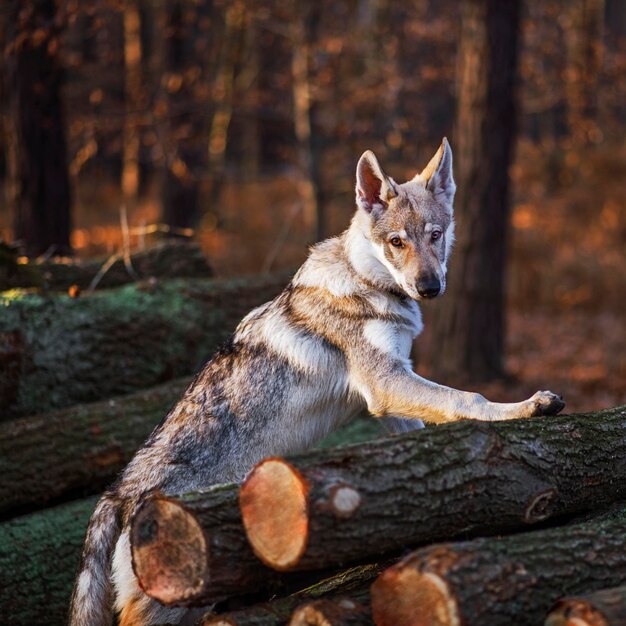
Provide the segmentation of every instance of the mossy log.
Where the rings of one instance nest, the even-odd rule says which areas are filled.
[[[115,396],[152,386],[195,371],[210,357],[215,347],[227,338],[240,320],[250,309],[273,298],[289,281],[286,273],[229,280],[177,279],[155,283],[138,283],[74,298],[64,295],[47,295],[17,290],[0,294],[0,414],[4,418],[34,413]]]
[[[250,545],[265,564],[279,571],[321,569],[379,556],[409,546],[467,535],[505,533],[563,515],[588,511],[626,496],[626,407],[594,413],[491,423],[471,421],[459,422],[361,446],[310,453],[290,461],[274,457],[260,462],[249,474],[241,488],[240,499],[243,522]]]
[[[545,622],[545,626],[626,626],[626,586],[599,590],[591,593],[560,599],[552,608]]]
[[[294,611],[305,602],[323,599],[334,599],[348,595],[352,601],[364,604],[369,604],[369,586],[384,567],[382,564],[369,564],[351,568],[330,576],[310,586],[284,597],[216,615],[209,613],[198,621],[195,626],[285,626],[289,621]]]
[[[2,623],[12,626],[64,626],[67,622],[67,614],[72,588],[78,567],[87,524],[98,498],[89,498],[25,516],[0,524],[0,614]]]
[[[323,599],[314,601],[303,604],[295,610],[287,626],[370,626],[372,622],[371,610],[367,605],[357,602],[350,598],[338,598],[333,600]]]
[[[436,545],[418,550],[381,574],[371,588],[373,617],[378,626],[529,626],[541,623],[552,604],[563,595],[592,591],[617,585],[626,579],[626,554],[625,546],[626,508],[583,522],[546,530],[540,530],[503,537],[484,538],[467,542]]]
[[[131,266],[136,276],[130,274],[121,256],[114,260],[102,275],[97,284],[97,288],[108,288],[134,282],[139,279],[154,277],[162,279],[169,278],[207,278],[214,275],[207,260],[196,243],[179,240],[168,240],[135,252],[130,255]],[[7,260],[0,264],[0,291],[18,288],[40,288],[53,291],[67,291],[73,284],[82,289],[88,288],[96,276],[110,260],[109,258],[86,259],[64,258],[55,257],[48,260],[42,261],[35,259],[22,263]]]
[[[13,420],[0,424],[0,518],[41,508],[61,498],[96,493],[112,480],[184,391],[190,380],[186,378],[169,382],[157,387],[108,400],[71,407],[32,417]]]

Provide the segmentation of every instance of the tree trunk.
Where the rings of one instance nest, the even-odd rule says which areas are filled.
[[[244,527],[253,550],[265,564],[280,571],[318,569],[376,557],[410,545],[462,536],[508,532],[563,515],[592,510],[626,495],[626,439],[626,407],[592,414],[491,423],[466,421],[420,431],[395,439],[304,455],[290,462],[274,457],[261,462],[249,474],[241,489],[240,501]]]
[[[502,376],[504,372],[503,357],[505,332],[504,317],[504,285],[509,207],[509,180],[508,171],[514,143],[515,113],[514,87],[517,61],[517,43],[520,0],[465,0],[462,4],[462,31],[459,55],[458,103],[455,158],[458,191],[456,200],[457,242],[451,262],[448,293],[438,307],[440,312],[434,321],[434,342],[430,361],[436,377],[476,382]]]
[[[453,544],[442,544],[418,550],[396,565],[383,572],[372,587],[372,608],[376,626],[485,626],[535,625],[541,623],[550,607],[561,595],[591,591],[618,584],[626,578],[626,552],[624,548],[624,525],[626,521],[626,509],[618,512],[593,518],[586,522],[541,531]]]
[[[604,589],[588,594],[560,599],[552,609],[546,619],[545,626],[624,626],[626,622],[626,585],[609,589]]]
[[[11,292],[10,296],[0,296],[0,406],[5,418],[69,406],[122,394],[154,385],[195,371],[209,358],[216,347],[228,337],[239,321],[250,309],[269,300],[278,294],[288,281],[287,274],[229,280],[181,279],[153,283],[139,283],[73,298],[64,295],[46,296],[25,292]]]
[[[261,61],[260,27],[256,22],[255,16],[250,16],[246,23],[243,46],[243,57],[242,68],[237,80],[238,91],[244,95],[245,109],[240,122],[242,128],[241,132],[245,148],[242,155],[242,168],[244,180],[248,181],[257,182],[261,173],[260,113],[260,83]]]
[[[354,601],[350,598],[338,598],[333,600],[323,599],[307,603],[299,607],[293,614],[288,626],[370,626],[372,622],[371,610],[368,606]]]
[[[65,626],[72,588],[78,567],[87,525],[98,498],[90,498],[19,518],[0,524],[0,611],[4,617],[3,621],[12,626]]]
[[[64,119],[61,100],[63,77],[59,56],[59,40],[57,8],[54,0],[34,0],[29,3],[13,2],[8,24],[20,29],[12,37],[14,47],[10,60],[10,82],[12,94],[12,109],[17,138],[15,217],[15,238],[24,242],[25,252],[30,256],[37,256],[51,249],[57,254],[71,254],[70,236],[71,224],[70,210],[71,198],[68,171]]]
[[[99,288],[114,287],[134,282],[135,278],[129,274],[121,255],[103,273],[103,267],[110,258],[80,260],[76,259],[58,258],[42,261],[33,260],[26,263],[9,262],[0,264],[0,291],[17,288],[39,287],[45,290],[64,291],[75,285],[82,289],[88,289],[97,275],[102,273],[95,287]],[[213,273],[200,247],[196,244],[183,241],[169,241],[155,245],[130,255],[132,267],[139,278],[209,278]]]
[[[145,105],[142,101],[141,93],[142,81],[141,73],[142,67],[141,24],[140,9],[136,0],[125,0],[123,11],[124,50],[125,72],[125,111],[123,137],[122,178],[121,182],[123,197],[130,210],[136,203],[140,185],[139,174],[140,131],[137,118]]]
[[[0,424],[0,517],[48,506],[59,498],[96,493],[105,487],[128,462],[136,450],[182,394],[190,380],[186,378],[168,383],[156,388],[124,396]]]
[[[320,132],[313,130],[316,105],[311,90],[310,63],[311,47],[315,39],[319,17],[319,10],[314,4],[300,3],[289,33],[292,41],[292,68],[294,119],[294,128],[298,146],[298,162],[300,170],[299,192],[302,198],[304,218],[315,242],[324,238],[326,229],[323,207],[321,171],[321,154],[322,150]]]
[[[220,222],[223,212],[220,206],[221,191],[223,187],[229,131],[233,112],[233,103],[236,71],[239,58],[245,24],[249,18],[246,14],[246,4],[233,0],[226,9],[224,39],[221,51],[221,57],[213,91],[215,109],[211,120],[208,144],[208,192],[211,204],[211,209]]]
[[[372,564],[358,566],[332,575],[300,591],[275,600],[216,615],[210,613],[199,620],[196,626],[283,626],[288,623],[291,615],[304,601],[331,598],[348,595],[353,600],[369,604],[369,587],[371,583],[385,567],[379,564]]]
[[[189,36],[190,21],[185,19],[185,10],[195,10],[194,6],[178,0],[172,0],[163,6],[165,22],[163,34],[164,56],[164,85],[167,95],[167,122],[165,126],[166,141],[163,146],[165,153],[165,172],[163,184],[163,221],[170,226],[173,237],[180,229],[194,229],[199,219],[198,195],[199,189],[197,168],[201,160],[197,137],[198,129],[190,117],[187,110],[192,97],[186,83],[185,70],[188,66],[188,51],[193,38]]]
[[[598,100],[598,84],[601,73],[604,25],[605,0],[571,0],[564,5],[564,28],[567,57],[567,67],[564,73],[567,101],[567,119],[570,136],[583,145],[592,142],[598,142],[602,137],[597,126]]]

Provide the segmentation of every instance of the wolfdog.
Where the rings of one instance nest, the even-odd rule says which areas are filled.
[[[392,431],[406,430],[426,422],[442,423],[461,419],[498,420],[557,414],[564,406],[560,396],[543,390],[518,403],[493,403],[478,394],[438,385],[414,374],[409,357],[412,340],[423,330],[418,302],[445,293],[447,263],[454,239],[453,201],[455,190],[450,146],[445,138],[425,170],[401,185],[385,174],[372,151],[365,152],[358,162],[356,174],[356,212],[346,232],[313,246],[307,259],[283,292],[270,302],[253,310],[242,320],[230,341],[213,356],[113,485],[100,499],[88,528],[70,611],[70,626],[109,626],[114,609],[120,613],[120,626],[135,626],[159,623],[192,624],[199,611],[165,607],[143,594],[131,569],[128,523],[142,495],[155,488],[167,494],[186,492],[220,482],[240,481],[255,463],[268,456],[292,454],[307,448],[362,410],[389,420]]]

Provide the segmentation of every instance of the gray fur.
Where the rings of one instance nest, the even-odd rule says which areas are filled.
[[[90,523],[71,611],[71,626],[109,626],[111,618],[111,568],[121,626],[157,623],[187,623],[194,615],[179,609],[167,609],[142,594],[131,570],[127,528],[131,516],[141,496],[154,488],[173,495],[221,482],[240,481],[254,464],[266,456],[291,454],[306,449],[361,410],[367,409],[374,415],[388,418],[389,428],[401,432],[418,426],[419,422],[443,422],[467,418],[497,420],[555,413],[563,406],[559,398],[549,392],[539,392],[529,400],[511,404],[491,403],[480,395],[448,388],[425,380],[412,372],[409,354],[412,341],[422,330],[416,283],[422,276],[436,276],[445,288],[446,264],[453,240],[453,199],[452,154],[446,140],[424,172],[403,185],[386,176],[371,151],[362,156],[357,171],[357,210],[349,229],[339,236],[317,244],[286,290],[271,302],[256,309],[243,319],[231,340],[206,365],[162,424],[158,426],[96,509]],[[389,243],[392,237],[401,237],[401,248]]]

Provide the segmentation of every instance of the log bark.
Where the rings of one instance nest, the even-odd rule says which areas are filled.
[[[299,607],[294,612],[289,622],[289,626],[370,626],[372,622],[371,610],[368,606],[355,601],[349,598],[338,598],[333,600],[323,599],[307,603]]]
[[[593,414],[492,423],[466,421],[418,431],[402,437],[347,448],[311,453],[290,461],[277,458],[263,460],[250,473],[241,488],[240,500],[243,522],[250,545],[263,563],[279,571],[320,569],[376,557],[412,545],[463,536],[515,531],[558,516],[594,510],[626,495],[626,406]]]
[[[283,626],[288,623],[291,615],[305,600],[316,601],[323,599],[334,599],[348,594],[352,601],[369,604],[369,585],[384,568],[382,564],[369,564],[355,567],[330,576],[306,588],[284,597],[268,602],[257,604],[237,610],[216,615],[209,613],[198,621],[196,626]]]
[[[67,622],[67,610],[88,522],[98,498],[89,498],[22,517],[0,524],[0,613],[3,617],[3,622],[15,626],[64,626]]]
[[[176,380],[155,388],[104,401],[72,407],[37,416],[15,420],[0,424],[0,517],[15,515],[47,506],[61,498],[96,493],[113,479],[181,395],[190,380],[186,378]]]
[[[418,550],[396,565],[383,572],[372,587],[372,609],[376,626],[498,626],[523,626],[541,623],[550,607],[561,595],[597,590],[618,584],[626,578],[626,552],[624,548],[624,525],[626,521],[626,508],[583,522],[562,527],[502,537],[479,539],[468,542],[436,545]]]
[[[560,599],[551,610],[545,622],[545,626],[626,626],[626,585],[614,588],[598,590],[592,593]]]
[[[64,257],[44,261],[30,260],[25,263],[7,263],[0,267],[0,291],[17,288],[38,287],[46,290],[65,291],[75,284],[81,289],[87,289],[108,259],[104,258],[83,260]],[[209,278],[213,273],[198,244],[181,241],[168,241],[150,247],[130,255],[132,267],[139,278]],[[134,282],[135,278],[129,274],[121,257],[114,262],[98,282],[97,288],[114,287]]]
[[[252,308],[274,297],[289,282],[286,273],[229,280],[177,279],[155,284],[138,283],[75,298],[63,295],[50,296],[18,291],[0,295],[0,411],[4,418],[29,414],[123,394],[164,382],[197,370],[211,355],[216,346],[227,338],[242,317]]]

